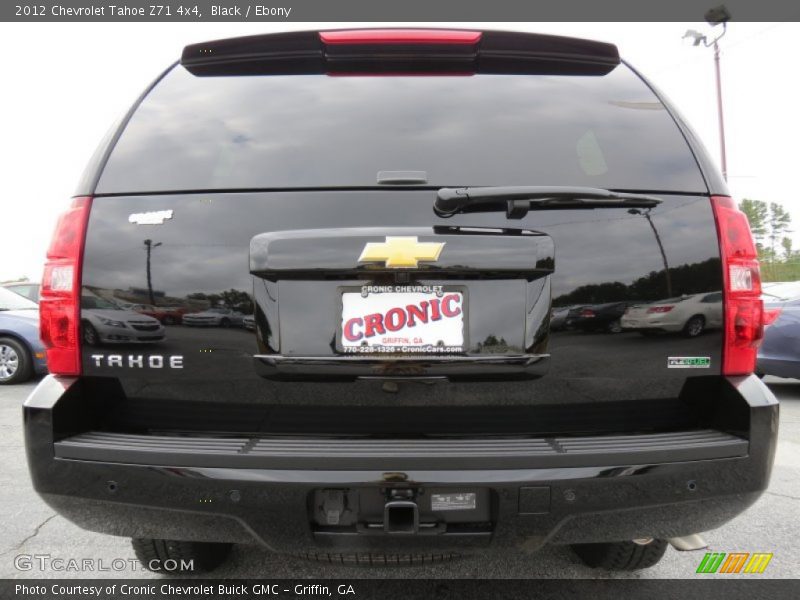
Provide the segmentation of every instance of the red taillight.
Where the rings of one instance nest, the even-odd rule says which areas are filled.
[[[655,306],[657,307],[652,307],[647,309],[647,313],[666,313],[671,311],[674,307],[675,306]]]
[[[711,200],[717,226],[723,270],[724,342],[722,371],[724,375],[745,375],[754,373],[758,347],[763,337],[764,323],[763,303],[760,297],[761,292],[760,273],[755,246],[746,215],[741,212],[730,197],[714,196]]]
[[[482,33],[474,31],[450,30],[400,29],[366,29],[364,30],[347,30],[320,32],[319,35],[322,42],[329,45],[348,44],[352,45],[361,44],[463,44],[469,45],[474,44],[480,41]]]
[[[79,375],[81,371],[80,350],[80,303],[81,269],[85,234],[91,202],[91,197],[74,198],[70,208],[60,216],[49,248],[41,287],[40,308],[40,336],[47,349],[48,368],[51,373],[59,375]]]
[[[594,311],[590,309],[583,309],[580,313],[580,317],[587,318],[592,318],[596,316]]]
[[[778,308],[765,308],[763,312],[763,319],[765,327],[770,325],[774,323],[780,315],[782,310],[779,306]]]

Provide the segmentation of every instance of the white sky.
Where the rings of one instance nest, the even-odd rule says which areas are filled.
[[[0,23],[0,168],[3,191],[0,212],[0,281],[26,276],[38,281],[57,214],[66,206],[87,161],[110,125],[167,65],[178,58],[185,44],[220,38],[286,30],[370,26],[382,26],[374,23],[204,23],[110,24]],[[797,161],[795,144],[800,138],[800,125],[796,105],[800,92],[797,40],[800,35],[800,24],[733,23],[722,42],[722,73],[729,179],[733,196],[780,202],[793,211],[795,247],[800,246],[800,202],[795,198]],[[616,43],[622,56],[660,88],[686,117],[717,161],[719,154],[713,55],[711,48],[693,47],[680,39],[687,28],[697,29],[709,35],[718,33],[703,23],[508,23],[468,24],[461,27],[524,30],[588,38]],[[412,26],[455,26],[459,24],[407,23]]]

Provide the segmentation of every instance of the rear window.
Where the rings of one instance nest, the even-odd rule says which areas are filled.
[[[113,151],[99,182],[97,193],[124,193],[192,190],[375,186],[378,171],[411,170],[427,172],[429,186],[531,185],[582,185],[602,188],[657,191],[704,192],[707,188],[685,139],[657,96],[623,63],[605,76],[481,75],[463,76],[333,76],[321,75],[196,77],[177,64],[140,104]]]

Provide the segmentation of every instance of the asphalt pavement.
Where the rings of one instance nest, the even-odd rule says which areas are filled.
[[[85,531],[57,515],[33,491],[27,470],[21,424],[21,405],[37,382],[22,385],[0,387],[0,454],[3,466],[0,472],[0,511],[3,531],[0,535],[0,578],[85,577],[109,577],[152,578],[161,576],[133,568],[133,555],[129,540]],[[321,564],[291,557],[276,555],[255,546],[236,547],[228,563],[214,572],[214,576],[229,578],[403,578],[672,578],[709,577],[694,574],[703,552],[678,552],[671,548],[659,564],[650,569],[633,573],[612,574],[583,567],[566,547],[550,547],[532,554],[520,552],[496,552],[470,556],[439,565],[389,568]],[[704,534],[711,552],[767,552],[775,555],[765,572],[758,577],[795,578],[800,560],[800,402],[800,381],[767,377],[766,381],[781,401],[781,417],[778,449],[770,486],[760,500],[745,513],[718,529]],[[69,571],[70,559],[91,559],[96,571]]]

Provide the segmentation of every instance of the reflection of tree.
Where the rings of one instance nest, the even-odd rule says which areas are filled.
[[[747,216],[759,255],[760,260],[770,262],[780,261],[778,254],[778,246],[782,246],[786,249],[785,241],[791,246],[791,238],[785,235],[791,232],[791,214],[780,204],[775,202],[769,203],[759,200],[743,199],[738,206]],[[791,259],[791,252],[788,252],[786,259]]]
[[[755,242],[761,264],[761,271],[762,281],[794,281],[800,278],[800,254],[793,247],[791,235],[791,215],[781,204],[773,202],[769,203],[759,200],[743,199],[739,205],[740,210],[747,215]]]
[[[628,285],[621,282],[613,282],[585,285],[552,300],[555,306],[566,306],[576,304],[595,304],[622,301],[653,301],[663,299],[668,296],[665,289],[665,270],[651,272]],[[721,264],[717,257],[702,262],[683,265],[669,269],[672,290],[673,295],[692,294],[717,291],[721,289]]]
[[[498,338],[494,335],[490,334],[484,341],[477,344],[478,352],[483,351],[491,353],[507,353],[511,348],[503,337]]]
[[[239,290],[232,289],[220,293],[221,299],[224,305],[245,314],[253,314],[253,303],[249,294]]]

